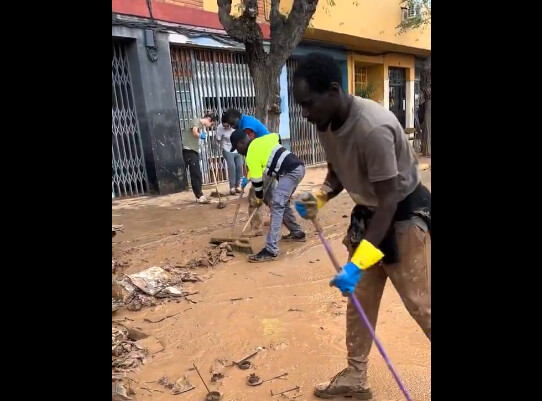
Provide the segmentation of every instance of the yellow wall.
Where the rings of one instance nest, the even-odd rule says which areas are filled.
[[[322,39],[322,31],[385,42],[427,50],[431,50],[431,30],[430,26],[423,31],[415,30],[398,35],[396,27],[401,23],[401,5],[400,0],[334,0],[335,5],[330,6],[327,0],[320,0],[311,24],[312,28],[307,29],[306,38]],[[203,0],[203,10],[213,12],[218,12],[217,0]],[[289,12],[293,0],[281,0],[281,10],[285,13]],[[242,0],[232,0],[232,14],[237,12],[237,5]],[[259,0],[259,4],[260,14],[263,14],[263,0]]]
[[[374,65],[372,66],[367,66],[367,78],[369,83],[375,86],[375,92],[372,99],[373,100],[382,104],[383,104],[384,100],[384,69],[382,65]]]
[[[410,81],[415,79],[415,57],[411,55],[390,53],[385,55],[384,56],[384,61],[385,67],[396,67],[407,68],[406,80]]]
[[[335,6],[329,6],[327,0],[320,0],[318,7],[313,19],[312,25],[315,29],[322,30],[396,44],[424,49],[431,49],[431,31],[429,27],[423,31],[410,31],[398,36],[396,27],[401,23],[401,5],[399,0],[335,0]],[[284,0],[280,3],[292,2],[290,0]],[[357,6],[352,3],[357,3]]]
[[[406,80],[405,84],[406,94],[406,128],[413,127],[414,115],[414,90],[415,70],[415,56],[406,54],[390,53],[380,56],[370,56],[358,54],[354,52],[349,52],[347,57],[348,79],[348,92],[355,95],[355,65],[359,64],[367,67],[367,81],[375,86],[376,91],[372,98],[387,108],[389,107],[389,97],[388,93],[389,89],[388,71],[389,67],[400,67],[406,69]]]
[[[358,54],[351,52],[347,56],[348,79],[348,87],[349,93],[354,93],[354,79],[355,65],[358,63],[366,66],[381,65],[378,81],[382,80],[382,86],[388,74],[388,67],[397,67],[406,68],[406,80],[411,81],[415,79],[415,57],[412,55],[392,53],[389,53],[382,56],[370,56]],[[368,70],[368,79],[371,80],[371,70]],[[375,71],[373,68],[372,77],[376,78]]]
[[[367,68],[367,81],[375,87],[375,93],[371,99],[383,104],[384,100],[384,56],[371,56],[361,55],[350,52],[347,57],[348,77],[348,92],[355,95],[355,65],[361,65]]]

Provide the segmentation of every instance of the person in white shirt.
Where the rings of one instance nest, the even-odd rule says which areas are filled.
[[[242,156],[236,152],[230,152],[231,146],[230,137],[234,130],[234,129],[227,124],[218,124],[217,129],[216,140],[220,143],[224,157],[227,163],[228,171],[230,194],[234,195],[241,192],[240,185],[241,178],[243,175],[243,164],[244,164]]]

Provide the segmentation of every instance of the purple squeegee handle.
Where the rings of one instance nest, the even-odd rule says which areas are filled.
[[[412,399],[408,391],[402,382],[399,376],[379,339],[377,337],[374,329],[371,325],[366,314],[358,300],[353,294],[350,294],[350,298],[354,305],[363,323],[367,328],[371,336],[399,387],[407,400],[412,401]],[[341,272],[341,268],[331,249],[330,245],[324,236],[323,231],[319,224],[316,220],[312,220],[319,237],[327,252],[337,272]]]

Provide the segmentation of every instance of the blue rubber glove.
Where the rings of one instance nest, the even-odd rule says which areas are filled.
[[[242,177],[240,183],[241,183],[241,187],[244,188],[247,186],[249,181],[248,181],[247,177]]]
[[[200,139],[204,140],[206,138],[206,134],[204,132],[200,132]]]
[[[306,204],[301,202],[298,200],[297,199],[294,203],[296,211],[297,211],[299,215],[303,218],[307,218],[307,209]]]
[[[352,294],[363,273],[354,263],[350,262],[343,267],[340,273],[337,274],[330,283],[330,284],[339,288],[344,295],[348,295]]]
[[[295,208],[298,213],[302,218],[311,220],[316,218],[319,209],[323,207],[327,201],[327,194],[321,190],[318,190],[312,193],[310,192],[304,192],[299,195],[295,201]]]

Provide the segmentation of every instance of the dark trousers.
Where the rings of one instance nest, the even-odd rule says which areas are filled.
[[[184,161],[189,170],[191,185],[193,191],[196,198],[200,198],[203,194],[202,189],[202,175],[200,167],[200,158],[199,153],[192,150],[187,149],[183,149],[183,155]]]

